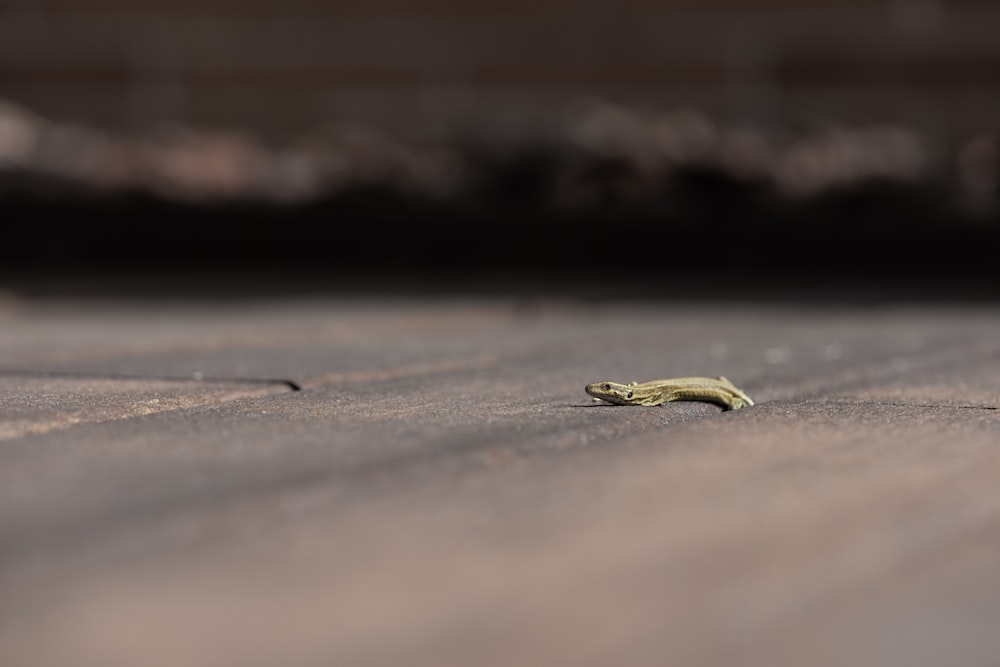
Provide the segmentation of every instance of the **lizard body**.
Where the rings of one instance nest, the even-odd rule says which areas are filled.
[[[593,383],[586,386],[584,391],[597,399],[620,405],[657,405],[672,401],[703,401],[718,404],[726,410],[732,410],[754,405],[753,400],[724,376],[716,378],[700,377],[689,377],[655,380],[639,383],[622,384],[608,381]]]

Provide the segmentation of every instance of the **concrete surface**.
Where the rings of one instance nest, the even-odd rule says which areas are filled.
[[[14,293],[0,302],[0,665],[995,665],[1000,663],[1000,314],[996,307],[784,305],[427,299],[293,299],[262,301],[185,302],[21,300]],[[725,374],[759,402],[754,408],[726,413],[701,402],[630,408],[595,404],[582,391],[589,381]]]

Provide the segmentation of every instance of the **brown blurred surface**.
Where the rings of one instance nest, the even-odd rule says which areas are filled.
[[[992,249],[1000,242],[1000,9],[981,0],[678,2],[531,3],[353,2],[42,0],[0,6],[0,259],[0,273],[105,268],[310,270],[340,279],[362,271],[461,280],[478,271],[580,276],[610,262],[646,273],[638,281],[658,289],[709,265],[718,283],[739,283],[744,275],[783,280],[934,285],[958,281],[962,289],[999,293]]]
[[[1000,9],[987,0],[779,1],[771,0],[655,3],[648,0],[580,4],[549,0],[542,2],[318,2],[307,0],[254,2],[141,0],[13,1],[0,8],[0,95],[58,119],[142,131],[162,121],[233,128],[287,138],[332,120],[370,123],[409,139],[448,135],[457,123],[486,122],[501,130],[515,121],[557,119],[582,98],[595,96],[626,105],[660,109],[684,106],[727,118],[781,124],[806,122],[903,123],[953,139],[995,129],[1000,97],[995,84],[1000,74]]]
[[[319,267],[348,274],[367,266],[462,275],[473,269],[579,271],[608,256],[632,259],[641,266],[696,268],[707,256],[726,267],[725,283],[747,273],[803,276],[812,268],[836,281],[856,273],[936,282],[960,273],[969,285],[997,282],[989,251],[1000,239],[1000,7],[984,0],[673,2],[480,2],[378,0],[374,3],[313,1],[17,0],[0,6],[0,217],[5,223],[0,270],[162,265]]]
[[[994,306],[707,303],[554,300],[318,298],[232,301],[35,300],[9,293],[0,304],[0,661],[12,665],[440,665],[499,664],[802,665],[995,665],[1000,658],[1000,574],[1000,317]],[[695,374],[726,375],[753,396],[758,406],[728,413],[698,402],[632,409],[594,404],[581,388],[596,379],[638,380]]]

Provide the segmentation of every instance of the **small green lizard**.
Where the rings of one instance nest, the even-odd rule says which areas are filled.
[[[584,390],[590,395],[600,400],[619,405],[657,405],[672,401],[703,401],[718,404],[725,410],[733,410],[754,405],[754,401],[725,377],[716,378],[700,377],[688,377],[657,380],[641,383],[622,384],[613,382],[598,382],[587,385]]]

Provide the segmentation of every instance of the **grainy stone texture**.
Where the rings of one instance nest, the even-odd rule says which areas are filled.
[[[0,662],[11,665],[733,665],[996,665],[1000,655],[1000,312],[994,308],[872,306],[860,308],[552,301],[300,299],[217,304],[20,301],[14,295],[0,304]],[[730,413],[700,402],[633,408],[595,404],[581,389],[590,381],[723,374],[749,392],[759,405]]]

